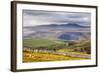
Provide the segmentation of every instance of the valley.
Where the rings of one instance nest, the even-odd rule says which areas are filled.
[[[42,25],[30,27],[24,27],[24,34],[23,38],[24,36],[23,43],[23,62],[36,62],[53,61],[74,60],[82,60],[91,59],[91,43],[90,38],[91,34],[90,31],[90,27],[88,26],[83,26],[76,24],[69,23],[67,24],[56,24]]]

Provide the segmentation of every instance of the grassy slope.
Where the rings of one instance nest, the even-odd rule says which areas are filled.
[[[57,51],[58,52],[67,53],[68,52],[74,54],[85,55],[89,56],[87,55],[90,55],[83,52],[76,52],[72,50],[74,49],[70,49],[64,48]]]
[[[80,60],[85,59],[83,58],[70,57],[59,55],[57,55],[45,53],[34,53],[28,52],[30,53],[23,52],[23,62],[37,62],[50,61],[54,61],[67,60]],[[56,44],[65,44],[61,41],[54,40],[42,39],[24,39],[24,43],[23,41],[25,47],[26,46],[33,47],[44,46],[48,46]],[[58,52],[63,52],[67,53],[66,52],[74,53],[77,54],[75,53],[81,54],[85,54],[81,52],[74,52],[73,49],[61,48],[63,49],[58,50]],[[75,48],[77,46],[81,46],[81,47],[85,45],[83,44],[87,44],[88,46],[88,43],[84,42],[86,43],[82,43],[82,42],[76,45],[73,45],[72,48]],[[30,56],[25,56],[27,55],[32,55]]]
[[[44,46],[48,46],[56,44],[65,44],[61,41],[53,40],[55,41],[47,39],[24,39],[23,44],[25,46],[33,47]]]
[[[23,53],[23,61],[25,64],[26,62],[63,61],[63,60],[82,60],[83,58],[67,57],[67,56],[62,56],[62,55],[54,55],[54,54],[48,54],[48,53],[25,53],[25,52]],[[28,56],[28,55],[31,55],[31,56]],[[27,56],[26,55],[27,55]]]

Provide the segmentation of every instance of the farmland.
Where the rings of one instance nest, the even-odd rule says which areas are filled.
[[[59,40],[43,39],[24,39],[23,46],[24,44],[23,51],[23,61],[24,63],[29,62],[37,62],[50,61],[54,61],[69,60],[77,60],[90,59],[90,41],[88,40],[75,42],[71,41],[73,42],[66,42]]]

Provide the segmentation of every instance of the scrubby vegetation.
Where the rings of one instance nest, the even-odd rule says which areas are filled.
[[[44,53],[40,52],[42,53],[38,52],[40,53],[32,52],[34,53],[30,52],[24,52],[23,55],[23,60],[24,64],[26,62],[38,62],[51,61],[56,61],[69,60],[80,60],[85,58],[70,57],[61,55],[52,54]]]

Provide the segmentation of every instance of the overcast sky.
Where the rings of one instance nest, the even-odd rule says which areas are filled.
[[[71,12],[62,12],[58,11],[60,12],[56,11],[58,12],[52,11],[44,11],[30,10],[23,10],[23,26],[32,26],[41,25],[56,24],[63,24],[67,23],[65,24],[70,23],[76,23],[83,26],[90,26],[90,21],[91,23],[90,18],[91,20],[91,14],[89,13],[85,13],[79,12],[81,13]]]

